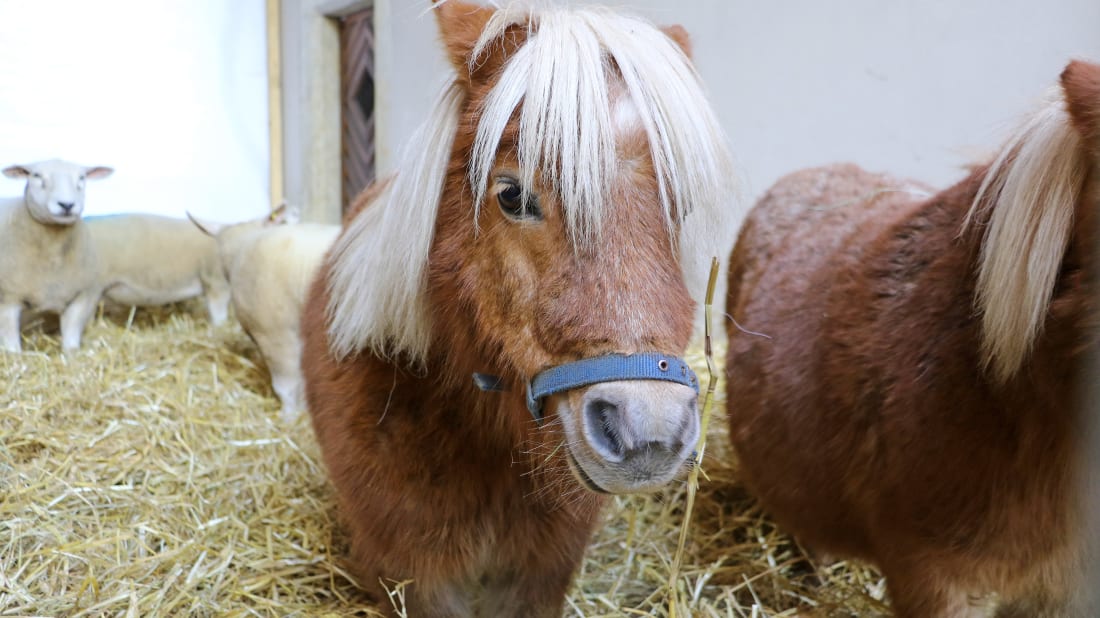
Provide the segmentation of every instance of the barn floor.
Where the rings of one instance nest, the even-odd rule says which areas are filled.
[[[278,406],[257,351],[236,324],[210,328],[196,302],[169,308],[97,316],[86,332],[84,348],[65,358],[47,322],[27,329],[24,355],[0,354],[0,556],[0,615],[70,616],[373,616],[341,565],[343,541],[334,524],[333,501],[306,416],[287,426],[278,422]],[[846,563],[816,564],[765,518],[737,483],[727,452],[721,400],[715,413],[690,535],[683,560],[681,585],[691,605],[679,608],[678,616],[887,616],[881,577],[869,569]],[[569,616],[668,616],[668,576],[684,505],[683,482],[659,495],[616,499],[590,549],[565,608]],[[705,384],[705,363],[699,350],[691,357]]]

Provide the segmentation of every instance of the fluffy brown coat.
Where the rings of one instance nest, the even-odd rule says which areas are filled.
[[[315,279],[302,318],[307,403],[330,477],[337,490],[342,520],[350,533],[352,567],[382,610],[389,608],[384,589],[411,580],[403,594],[410,616],[560,616],[567,591],[606,498],[586,490],[570,470],[569,456],[579,445],[563,443],[562,422],[551,417],[539,428],[524,406],[523,381],[547,366],[607,352],[630,353],[645,350],[681,353],[691,334],[693,309],[659,200],[647,143],[641,132],[617,145],[622,166],[610,191],[618,207],[608,214],[598,251],[573,246],[553,189],[538,182],[534,188],[543,217],[536,223],[511,221],[490,197],[474,225],[472,200],[466,177],[480,109],[505,59],[524,41],[525,29],[512,25],[471,68],[468,56],[493,11],[451,0],[437,8],[443,42],[457,71],[464,98],[431,246],[427,284],[432,326],[431,350],[423,365],[366,351],[335,359],[326,327],[334,258],[331,254]],[[482,393],[469,380],[473,371],[501,375],[510,392]],[[505,134],[497,161],[501,170],[515,170],[516,121]],[[381,185],[357,198],[349,218],[368,214]],[[548,410],[569,396],[548,398]]]
[[[984,615],[976,600],[994,592],[1000,597],[999,616],[1086,616],[1076,597],[1081,529],[1077,518],[1081,414],[1076,402],[1086,352],[1096,344],[1095,213],[1100,204],[1099,120],[1100,66],[1073,63],[1062,79],[1072,124],[1081,133],[1089,168],[1076,205],[1076,221],[1043,326],[1021,368],[1004,384],[983,369],[981,321],[974,308],[977,264],[988,212],[959,233],[987,169],[979,168],[958,184],[927,199],[915,198],[906,184],[847,165],[800,171],[780,180],[760,201],[747,221],[731,259],[729,313],[744,330],[732,326],[727,369],[730,433],[747,483],[779,523],[811,547],[871,560],[885,572],[894,609],[902,618]]]

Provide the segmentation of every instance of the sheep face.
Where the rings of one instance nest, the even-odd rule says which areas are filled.
[[[35,163],[9,166],[3,170],[4,175],[10,178],[26,178],[24,200],[30,216],[40,223],[54,225],[70,225],[78,221],[82,213],[84,204],[85,184],[87,180],[105,178],[113,172],[112,168],[100,166],[86,167],[59,160],[52,160]]]

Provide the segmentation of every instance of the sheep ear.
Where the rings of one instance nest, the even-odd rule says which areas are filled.
[[[114,172],[113,168],[104,166],[94,166],[85,168],[85,177],[88,179],[101,179],[109,176]]]
[[[198,229],[207,235],[215,238],[226,226],[225,224],[201,219],[193,215],[189,211],[186,212],[187,216]]]
[[[30,170],[26,167],[22,165],[12,165],[3,169],[3,173],[5,177],[16,179],[29,177],[31,174]]]
[[[265,225],[283,225],[286,221],[288,207],[287,203],[283,201],[271,211],[264,221]]]
[[[284,201],[269,214],[266,221],[266,225],[274,225],[295,224],[299,222],[300,218],[300,213],[297,207],[289,205]]]

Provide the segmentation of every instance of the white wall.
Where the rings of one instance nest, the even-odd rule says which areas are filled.
[[[1015,121],[1056,78],[1070,57],[1100,58],[1100,3],[1096,0],[925,0],[921,2],[885,2],[881,0],[848,0],[844,2],[732,0],[618,0],[610,4],[630,7],[660,23],[681,23],[693,34],[697,63],[747,178],[749,196],[756,197],[782,174],[807,166],[843,160],[943,185],[961,176],[959,166],[974,156],[994,150]],[[378,49],[379,164],[383,171],[392,169],[394,153],[424,116],[445,64],[435,38],[435,26],[423,0],[377,0],[390,6],[388,43]]]
[[[145,210],[183,217],[185,209],[210,218],[229,221],[255,216],[269,209],[267,95],[264,0],[33,0],[0,0],[0,155],[0,166],[55,157],[116,167],[114,176],[88,186],[87,214]],[[19,183],[0,177],[0,195],[16,195],[23,189]]]

